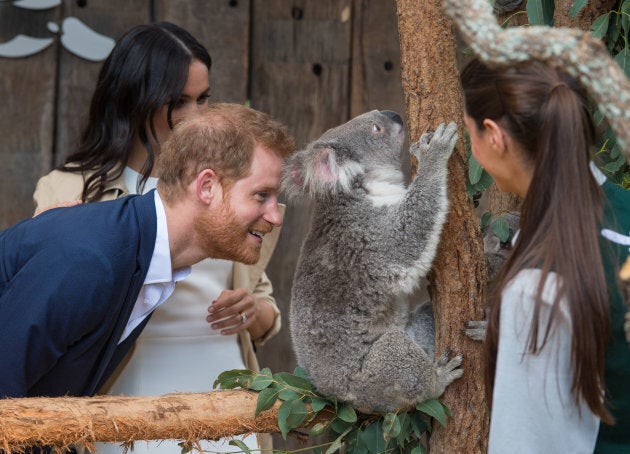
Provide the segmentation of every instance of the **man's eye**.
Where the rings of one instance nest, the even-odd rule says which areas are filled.
[[[263,201],[267,199],[268,197],[268,193],[266,192],[258,192],[257,194],[256,192],[256,196],[259,200]]]
[[[197,103],[198,105],[207,104],[210,98],[210,95],[208,94],[203,94],[197,99]]]

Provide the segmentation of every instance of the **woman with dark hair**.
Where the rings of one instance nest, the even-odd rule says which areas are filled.
[[[621,299],[617,276],[620,264],[628,257],[628,247],[623,245],[630,232],[630,192],[611,183],[590,161],[595,130],[584,89],[571,76],[533,61],[517,67],[493,70],[474,59],[462,72],[461,80],[465,101],[465,124],[470,136],[473,155],[493,177],[500,190],[517,194],[523,198],[520,229],[510,257],[501,271],[490,296],[490,312],[486,342],[486,391],[491,407],[489,453],[630,452],[630,349],[625,339],[623,324],[627,308]]]
[[[43,209],[69,201],[95,202],[119,198],[131,193],[145,193],[157,185],[155,163],[161,145],[178,122],[207,108],[210,90],[209,81],[211,58],[204,46],[185,30],[167,21],[155,24],[135,26],[120,38],[100,71],[90,107],[89,118],[77,150],[68,156],[65,164],[39,180],[34,196],[37,209]],[[277,229],[265,237],[260,261],[252,266],[221,260],[205,260],[194,266],[188,278],[178,284],[172,296],[152,313],[150,321],[138,339],[134,351],[102,392],[129,395],[158,395],[176,391],[197,392],[209,391],[218,374],[224,370],[248,368],[259,370],[253,344],[261,345],[280,330],[280,316],[272,292],[272,286],[264,271],[275,246],[278,234]],[[133,452],[178,453],[182,450],[176,442],[137,443]],[[203,449],[225,451],[237,449],[222,442],[221,446],[205,444]],[[99,445],[98,452],[122,452],[116,445]],[[259,449],[257,437],[253,435],[244,439],[251,449]],[[263,445],[270,448],[269,435],[262,435]],[[134,310],[145,311],[139,298]]]

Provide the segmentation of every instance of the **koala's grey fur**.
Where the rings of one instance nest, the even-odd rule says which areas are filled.
[[[418,402],[440,396],[447,385],[462,375],[461,356],[448,360],[447,353],[435,362],[433,354],[434,335],[430,308],[422,307],[411,314],[405,295],[411,293],[419,281],[430,269],[448,209],[447,190],[447,162],[457,140],[456,124],[442,125],[432,134],[428,132],[409,150],[419,161],[417,178],[405,189],[401,164],[404,136],[402,121],[396,112],[375,110],[359,116],[345,124],[329,130],[305,149],[295,154],[288,164],[283,177],[283,188],[288,196],[307,195],[315,202],[310,230],[303,244],[293,283],[290,317],[291,332],[298,364],[305,368],[318,392],[349,403],[362,412],[390,411],[410,408]]]

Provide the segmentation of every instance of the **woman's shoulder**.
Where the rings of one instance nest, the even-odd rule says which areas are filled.
[[[81,199],[81,195],[84,182],[84,178],[83,173],[58,170],[54,170],[39,179],[33,196],[36,210],[57,204]]]

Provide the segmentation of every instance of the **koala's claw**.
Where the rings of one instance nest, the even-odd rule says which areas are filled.
[[[423,155],[432,154],[436,154],[448,159],[454,148],[458,138],[457,129],[457,124],[451,121],[448,125],[441,123],[435,131],[429,131],[422,134],[419,141],[414,143],[410,148],[410,153],[414,155],[419,161],[423,161]]]

